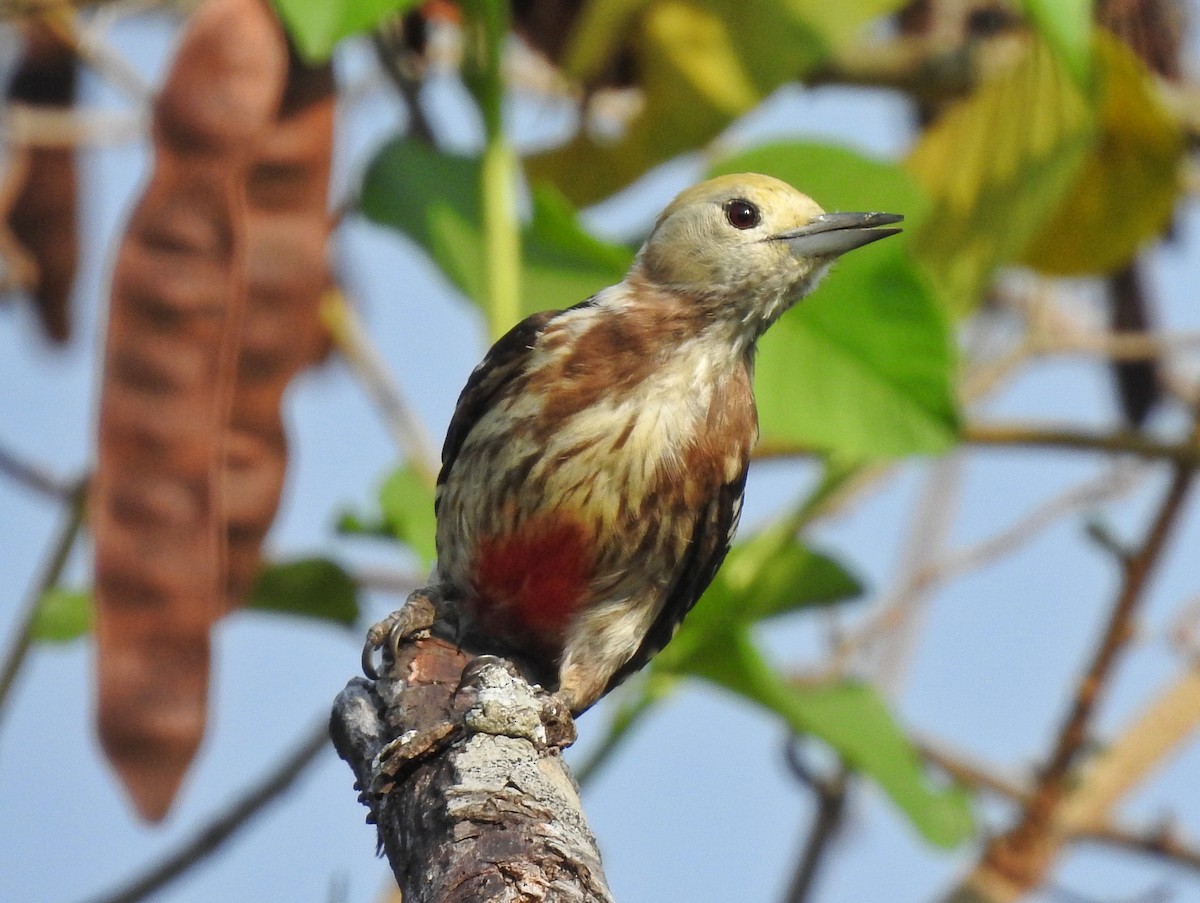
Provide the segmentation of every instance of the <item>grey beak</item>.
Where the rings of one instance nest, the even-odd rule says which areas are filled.
[[[903,221],[903,215],[876,212],[866,213],[848,213],[829,213],[818,216],[807,225],[772,236],[772,240],[786,241],[794,255],[809,257],[834,257],[886,237],[901,232],[900,228],[876,228]]]

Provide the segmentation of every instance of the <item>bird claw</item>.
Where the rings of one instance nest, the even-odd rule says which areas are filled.
[[[376,650],[383,649],[383,664],[395,660],[403,643],[422,631],[429,630],[438,619],[438,601],[427,588],[410,593],[403,606],[369,628],[362,653],[362,670],[369,679],[376,680],[381,676],[374,660]]]
[[[373,760],[372,767],[373,776],[368,798],[377,798],[389,793],[411,773],[421,763],[441,753],[450,746],[455,738],[462,733],[462,725],[446,719],[422,730],[410,730],[383,747]]]

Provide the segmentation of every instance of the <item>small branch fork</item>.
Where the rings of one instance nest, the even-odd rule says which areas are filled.
[[[828,850],[836,840],[843,822],[853,781],[852,775],[843,763],[838,763],[828,775],[815,774],[803,758],[803,750],[798,738],[790,738],[786,749],[788,764],[794,775],[814,793],[816,808],[790,883],[783,899],[784,903],[801,903],[812,898],[821,867],[827,860]]]
[[[525,681],[509,662],[490,656],[473,658],[448,642],[426,634],[399,646],[380,680],[352,679],[336,700],[330,726],[336,750],[351,767],[397,881],[406,903],[452,903],[478,900],[513,901],[535,899],[605,903],[611,901],[594,838],[587,825],[575,783],[560,753],[574,738],[574,726],[558,699]]]
[[[1069,839],[1063,828],[1063,816],[1085,796],[1094,779],[1071,791],[1079,760],[1085,748],[1093,716],[1122,653],[1134,631],[1134,619],[1143,600],[1150,575],[1161,558],[1193,484],[1194,472],[1190,465],[1178,460],[1174,465],[1170,482],[1140,547],[1121,559],[1122,581],[1100,641],[1076,689],[1071,706],[1059,730],[1055,746],[1037,780],[1018,825],[989,843],[979,865],[947,899],[951,901],[1013,901],[1043,882],[1062,844]],[[1108,793],[1104,804],[1088,812],[1094,820],[1113,800]],[[1073,819],[1077,830],[1088,827]]]

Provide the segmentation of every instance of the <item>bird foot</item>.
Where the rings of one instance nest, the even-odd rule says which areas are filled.
[[[482,655],[467,664],[446,716],[433,724],[407,731],[383,747],[373,759],[370,794],[376,797],[386,794],[403,781],[422,763],[444,752],[461,739],[481,734],[526,740],[540,750],[559,750],[571,745],[577,737],[572,714],[559,696],[527,681],[510,661],[496,656]]]
[[[378,680],[381,673],[374,660],[376,650],[383,650],[384,674],[391,662],[395,660],[401,645],[425,631],[430,630],[439,618],[441,597],[432,589],[427,587],[415,591],[409,595],[403,606],[369,628],[362,653],[362,668],[365,675],[372,680]]]
[[[577,736],[575,725],[569,709],[559,696],[529,682],[509,660],[495,656],[483,655],[475,659],[465,668],[456,699],[456,708],[466,704],[463,721],[469,731],[528,740],[540,749],[561,749],[573,744]]]

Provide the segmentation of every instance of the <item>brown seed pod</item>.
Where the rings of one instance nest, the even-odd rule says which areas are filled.
[[[247,299],[224,462],[224,490],[228,558],[226,600],[231,608],[241,603],[259,567],[261,544],[278,507],[285,472],[287,448],[280,409],[283,394],[293,375],[322,354],[327,341],[318,316],[321,297],[331,284],[326,248],[332,223],[327,207],[334,115],[334,86],[331,66],[307,67],[293,55],[280,114],[258,148],[248,185],[246,229]]]
[[[114,270],[99,424],[98,459],[89,508],[94,539],[99,731],[104,748],[144,818],[163,817],[203,736],[206,715],[210,626],[224,609],[226,583],[223,558],[226,523],[221,485],[247,292],[247,185],[257,149],[278,113],[287,71],[287,44],[278,24],[263,0],[203,0],[188,24],[153,114],[154,171],[120,245]]]
[[[78,261],[77,196],[78,189],[74,146],[31,146],[20,150],[20,164],[13,171],[20,180],[5,220],[12,235],[32,264],[31,292],[44,334],[56,343],[66,342],[70,333],[69,301]],[[74,103],[77,79],[78,59],[74,49],[47,26],[33,21],[24,28],[25,45],[23,55],[7,91],[10,103],[47,108],[70,108]]]

